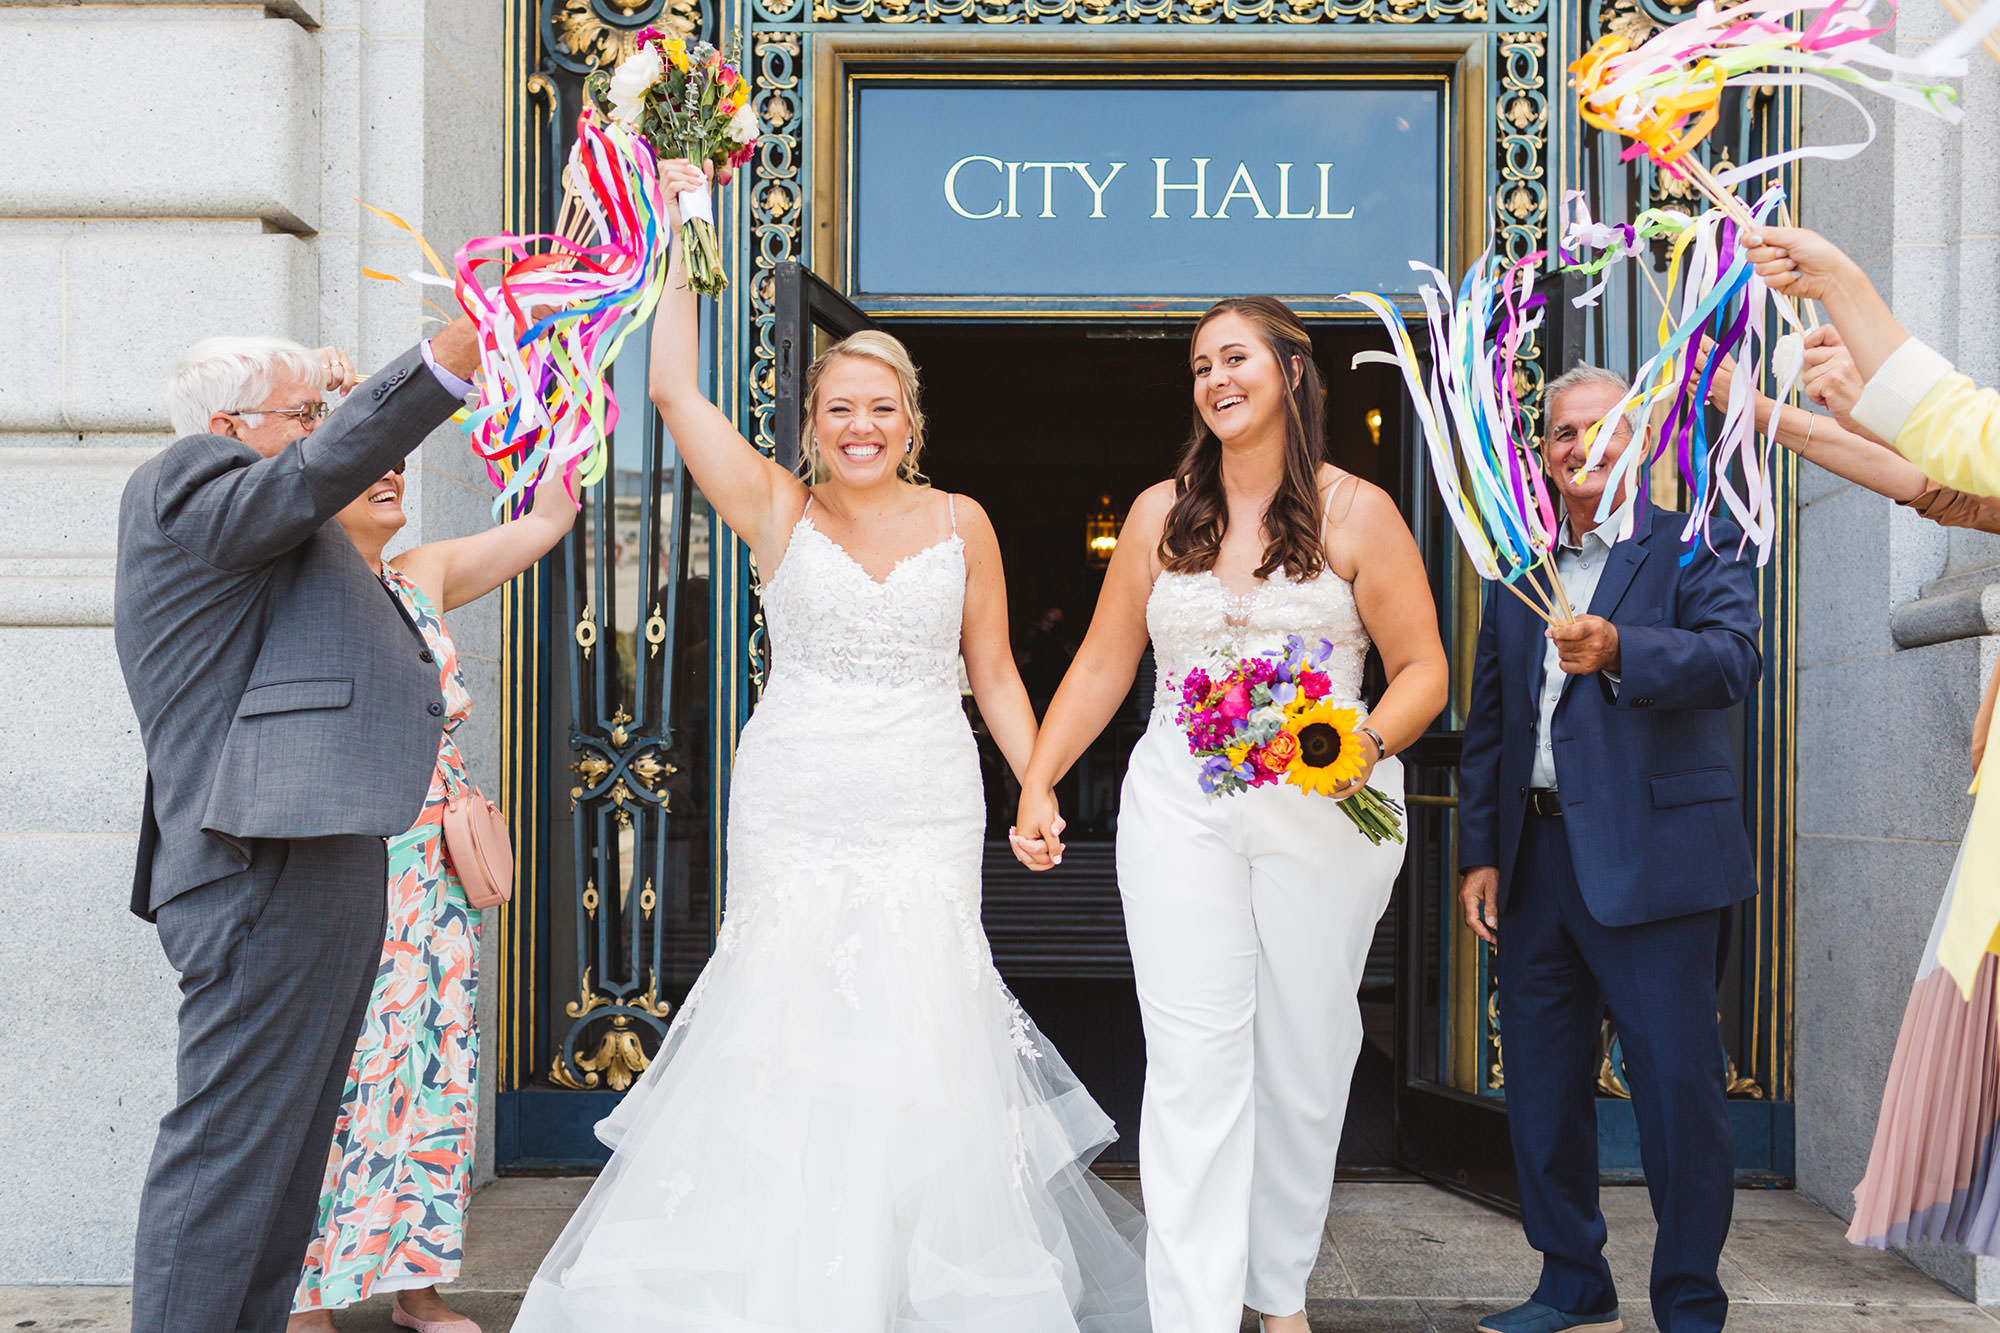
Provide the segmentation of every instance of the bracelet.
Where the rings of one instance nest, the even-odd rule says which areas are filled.
[[[1356,734],[1364,735],[1374,742],[1378,751],[1377,763],[1389,757],[1389,752],[1380,735],[1371,728],[1364,725],[1355,728]]]
[[[1802,408],[1801,411],[1806,411],[1808,422],[1805,438],[1799,450],[1799,456],[1802,460],[1806,458],[1809,452],[1818,415]]]

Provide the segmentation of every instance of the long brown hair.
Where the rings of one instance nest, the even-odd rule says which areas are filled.
[[[1236,314],[1251,323],[1289,378],[1295,357],[1302,367],[1297,383],[1287,397],[1286,439],[1283,475],[1264,512],[1261,526],[1269,536],[1255,577],[1268,578],[1280,567],[1297,580],[1316,577],[1325,564],[1317,467],[1325,456],[1325,384],[1313,357],[1309,333],[1294,312],[1279,299],[1262,295],[1222,299],[1209,308],[1195,327],[1190,348],[1206,323],[1223,314]],[[1213,569],[1227,528],[1228,512],[1222,481],[1222,447],[1195,406],[1190,434],[1175,469],[1176,499],[1165,520],[1158,552],[1164,569],[1173,572],[1201,572]]]

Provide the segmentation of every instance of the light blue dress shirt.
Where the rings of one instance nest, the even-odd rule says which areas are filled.
[[[1562,527],[1555,568],[1571,606],[1580,616],[1588,608],[1617,535],[1622,529],[1633,500],[1629,499],[1577,543],[1571,539],[1567,522]],[[1562,671],[1557,645],[1552,638],[1546,643],[1530,787],[1553,788],[1558,786],[1552,735],[1553,717],[1567,684],[1574,678]],[[1601,673],[1616,691],[1620,678],[1608,671]]]

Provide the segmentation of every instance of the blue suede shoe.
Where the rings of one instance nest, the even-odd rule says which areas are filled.
[[[1478,1333],[1567,1333],[1571,1330],[1592,1330],[1596,1333],[1619,1333],[1625,1327],[1616,1307],[1605,1313],[1583,1316],[1570,1315],[1533,1300],[1517,1307],[1485,1318],[1475,1326]]]

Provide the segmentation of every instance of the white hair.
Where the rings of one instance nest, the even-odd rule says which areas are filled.
[[[1544,421],[1551,418],[1559,395],[1571,389],[1592,385],[1602,385],[1615,388],[1621,396],[1630,390],[1630,382],[1617,372],[1589,364],[1578,364],[1567,370],[1546,385],[1543,392]]]
[[[214,337],[198,343],[184,351],[174,364],[168,391],[168,408],[171,425],[178,435],[208,434],[210,418],[217,413],[253,408],[265,402],[272,389],[273,380],[283,373],[315,388],[323,381],[324,371],[309,349],[292,340],[273,337]]]

